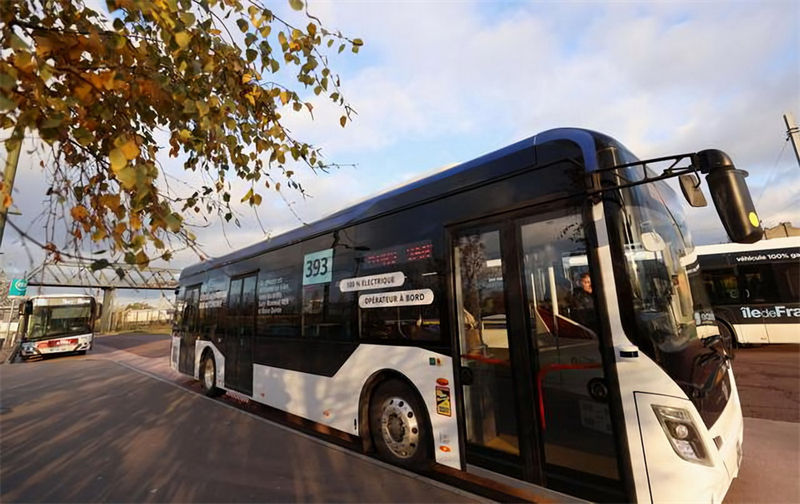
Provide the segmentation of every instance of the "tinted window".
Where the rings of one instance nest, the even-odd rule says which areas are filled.
[[[722,305],[740,302],[740,295],[738,281],[734,268],[722,268],[703,272],[703,279],[705,287],[711,298],[711,303],[717,305]]]
[[[275,337],[287,337],[300,336],[300,307],[299,303],[301,280],[301,270],[302,252],[299,244],[274,251],[259,258],[258,312],[257,323],[259,335]]]

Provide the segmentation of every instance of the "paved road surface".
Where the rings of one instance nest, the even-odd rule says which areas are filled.
[[[165,336],[132,334],[99,338],[97,348],[85,358],[66,357],[23,366],[0,366],[2,392],[0,408],[0,501],[190,502],[317,501],[472,501],[477,497],[343,450],[275,426],[184,389],[197,389],[197,383],[168,369],[169,339]],[[760,502],[800,503],[800,345],[783,345],[741,349],[733,363],[745,415],[745,455],[739,478],[734,481],[725,500],[726,504]],[[34,435],[42,430],[57,432],[52,442]],[[117,361],[159,377],[159,381],[113,362]],[[358,474],[358,485],[349,483],[350,474]],[[226,443],[213,442],[224,434],[230,438]],[[49,421],[60,422],[63,428],[50,427]]]
[[[52,359],[33,363],[0,366],[1,399],[0,412],[0,483],[0,502],[315,502],[467,502],[480,500],[469,494],[293,432],[170,383],[136,371],[104,357],[102,342],[93,356]],[[133,354],[138,359],[150,361],[155,359]],[[140,354],[151,353],[146,344]]]

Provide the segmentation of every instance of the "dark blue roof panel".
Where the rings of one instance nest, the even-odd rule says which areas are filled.
[[[375,196],[314,222],[217,258],[210,259],[185,268],[181,274],[182,278],[231,263],[311,237],[401,208],[421,203],[444,193],[450,188],[463,187],[487,181],[508,174],[535,163],[533,147],[553,141],[571,140],[581,148],[588,172],[596,169],[595,144],[595,138],[606,136],[589,130],[573,128],[559,128],[546,131],[475,159],[452,167],[406,185]],[[517,162],[497,163],[513,157]]]

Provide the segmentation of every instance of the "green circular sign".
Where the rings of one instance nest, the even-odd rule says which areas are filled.
[[[8,295],[13,296],[24,296],[27,290],[28,282],[26,279],[13,279],[10,283]]]

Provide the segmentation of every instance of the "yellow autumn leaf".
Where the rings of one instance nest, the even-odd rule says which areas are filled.
[[[243,74],[241,80],[243,84],[245,84],[252,80],[252,76],[248,73],[244,73],[246,74]]]
[[[179,132],[179,136],[181,140],[185,141],[191,138],[191,132],[186,129],[184,129]]]
[[[115,175],[117,179],[120,183],[124,189],[128,190],[132,189],[136,187],[137,177],[137,173],[135,169],[129,165],[125,165],[124,167],[117,171],[115,171]]]
[[[78,205],[73,207],[70,212],[73,219],[77,221],[81,221],[88,217],[89,213],[87,209],[82,205]]]
[[[135,214],[131,214],[129,218],[130,224],[130,228],[135,231],[141,229],[141,219]]]
[[[111,164],[112,171],[116,173],[124,168],[127,164],[127,159],[121,149],[115,148],[109,153],[109,157]]]
[[[137,158],[140,153],[140,149],[134,140],[130,139],[120,147],[120,149],[127,160],[131,160]]]
[[[286,105],[289,101],[289,93],[286,91],[282,91],[279,96],[281,101],[283,105]]]
[[[192,36],[187,32],[183,31],[175,34],[174,37],[176,42],[182,49],[187,47],[191,40]]]

